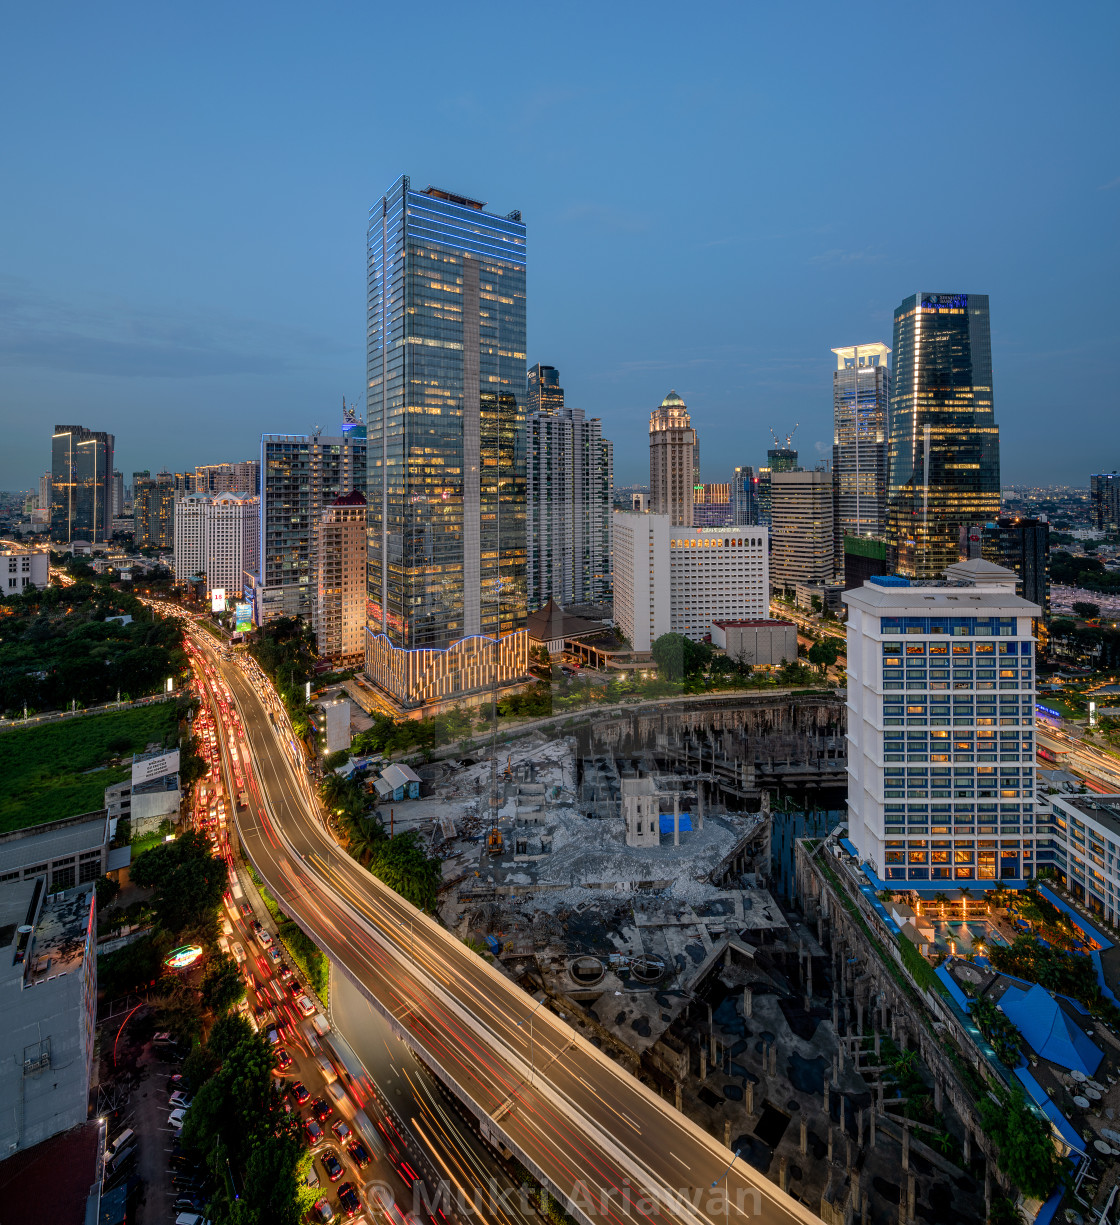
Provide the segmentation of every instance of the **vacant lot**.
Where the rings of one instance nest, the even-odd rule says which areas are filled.
[[[14,730],[0,735],[0,778],[4,781],[0,797],[0,833],[101,809],[105,786],[129,776],[129,765],[104,768],[112,758],[141,751],[152,741],[168,745],[178,742],[177,703],[169,702],[147,707],[88,716],[42,727]]]

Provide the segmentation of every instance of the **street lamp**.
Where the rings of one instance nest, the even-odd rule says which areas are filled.
[[[543,996],[536,1004],[529,1017],[529,1030],[531,1063],[530,1086],[532,1086],[535,1072],[535,1051],[533,1022],[535,1017],[535,1013],[544,1002]],[[520,1028],[524,1027],[524,1022],[520,1019],[516,1024]]]
[[[414,919],[412,915],[409,918],[408,926],[410,934],[410,956],[415,961],[414,942]],[[397,920],[402,928],[405,926],[404,920]]]
[[[741,1150],[737,1149],[733,1151],[733,1156],[721,1175],[711,1182],[711,1189],[716,1189],[721,1176],[724,1182],[724,1206],[725,1222],[727,1221],[728,1215],[728,1178],[730,1170],[740,1155]]]

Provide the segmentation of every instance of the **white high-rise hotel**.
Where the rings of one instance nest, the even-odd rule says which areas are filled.
[[[215,590],[224,590],[229,598],[241,599],[245,584],[244,571],[255,571],[259,563],[259,498],[229,493],[214,494],[192,494],[176,501],[174,509],[174,547],[176,580],[182,582],[198,572],[206,575],[208,595]]]
[[[1036,835],[1034,745],[1035,672],[1032,621],[1042,610],[1015,594],[1016,574],[978,559],[946,567],[946,582],[913,583],[893,576],[875,579],[842,595],[847,607],[849,837],[871,877],[887,886],[935,890],[948,884],[986,888],[1022,880],[1036,869]]]

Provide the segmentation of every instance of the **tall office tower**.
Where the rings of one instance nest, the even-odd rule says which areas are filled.
[[[833,582],[835,567],[832,474],[822,471],[795,470],[774,472],[771,479],[772,505],[772,555],[770,561],[770,577],[774,589],[796,588],[798,584],[827,584]]]
[[[205,574],[207,595],[220,590],[229,598],[240,599],[245,587],[245,572],[255,573],[259,564],[259,503],[257,498],[225,492],[217,494],[193,493],[174,502],[174,564],[176,580],[182,582],[196,574]]]
[[[232,473],[231,492],[245,493],[251,496],[259,495],[259,481],[260,465],[259,460],[251,459],[249,460],[236,462],[231,465]]]
[[[176,494],[175,475],[167,471],[161,471],[153,478],[147,474],[134,473],[133,515],[135,544],[139,548],[149,547],[161,550],[173,550],[175,543],[175,510]]]
[[[1035,873],[1034,677],[1032,623],[1042,609],[1015,594],[1016,574],[979,558],[946,567],[947,585],[883,576],[842,595],[847,607],[849,836],[876,887],[902,888],[934,881],[984,888],[1013,885]]]
[[[537,412],[548,413],[556,412],[564,407],[564,390],[559,384],[559,373],[555,367],[538,364],[528,370],[526,410],[527,415]]]
[[[1093,524],[1099,530],[1120,530],[1120,475],[1115,471],[1111,473],[1092,474],[1090,478],[1090,507]]]
[[[115,440],[113,435],[103,431],[92,431],[82,426],[56,425],[52,436],[51,513],[50,538],[64,544],[78,539],[101,544],[111,536],[111,485]]]
[[[758,522],[769,525],[772,521],[772,475],[777,472],[798,470],[798,451],[788,448],[772,448],[767,451],[768,461],[767,466],[759,468],[758,503]]]
[[[888,460],[888,538],[899,574],[917,578],[935,578],[958,559],[960,526],[997,518],[1000,504],[999,433],[994,418],[988,296],[984,295],[918,293],[904,300],[894,313],[894,368],[890,396]]]
[[[316,555],[316,607],[314,621],[319,656],[342,663],[361,663],[364,654],[366,605],[366,533],[367,501],[362,493],[355,491],[338,498],[324,508],[318,527]]]
[[[499,682],[523,675],[526,644],[525,398],[527,384],[525,330],[526,229],[517,210],[503,217],[484,211],[484,203],[431,187],[416,192],[402,176],[370,211],[367,244],[367,411],[370,445],[367,673],[399,703],[414,705],[486,689],[497,666]],[[424,651],[405,663],[392,653],[403,648]],[[512,634],[518,638],[502,649],[498,641]]]
[[[693,525],[699,527],[721,527],[730,525],[732,521],[731,488],[730,483],[702,483],[694,486]]]
[[[730,493],[732,524],[736,526],[752,526],[759,522],[758,492],[759,488],[759,477],[755,474],[752,466],[735,467]]]
[[[653,642],[664,633],[678,633],[698,642],[710,634],[714,623],[766,618],[769,606],[768,545],[766,529],[756,527],[749,531],[672,526],[669,515],[615,511],[614,516],[614,619],[635,651],[650,651]]]
[[[273,434],[262,435],[260,518],[260,576],[258,616],[262,624],[280,617],[300,616],[312,622],[315,614],[317,574],[316,552],[317,532],[324,508],[341,496],[354,491],[365,493],[367,478],[367,441],[364,428],[359,425],[336,436]]]
[[[1005,517],[970,530],[970,535],[980,537],[980,556],[992,563],[1014,571],[1018,578],[1016,593],[1029,602],[1041,606],[1044,615],[1048,615],[1050,603],[1049,578],[1049,522],[1045,519],[1014,519]]]
[[[691,426],[687,406],[675,390],[671,390],[659,407],[651,413],[649,437],[650,453],[650,513],[668,515],[672,526],[692,526],[695,486],[697,482],[698,440],[696,432]]]
[[[48,471],[43,474],[39,479],[38,486],[38,508],[50,512],[51,504],[52,473]]]
[[[111,477],[110,498],[110,517],[115,518],[123,514],[124,498],[124,490],[123,475],[119,470],[114,470]]]
[[[583,410],[561,407],[529,414],[526,476],[527,566],[527,600],[530,611],[543,606],[552,599],[562,606],[610,601],[611,530],[613,495],[613,443],[602,438],[600,418],[585,419]]]
[[[835,526],[838,542],[844,535],[881,537],[886,529],[886,491],[890,380],[889,347],[880,343],[833,348],[838,363],[833,375],[834,434],[833,467],[835,486]]]

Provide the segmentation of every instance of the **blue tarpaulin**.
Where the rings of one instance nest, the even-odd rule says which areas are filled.
[[[1067,1017],[1051,994],[1038,984],[1025,991],[1010,986],[999,1002],[1006,1016],[1015,1024],[1031,1047],[1043,1058],[1064,1068],[1080,1070],[1087,1076],[1093,1076],[1103,1058],[1103,1053],[1079,1027]]]
[[[659,814],[659,832],[662,834],[673,834],[674,830],[674,818],[673,814],[665,814]],[[683,812],[679,814],[679,827],[682,832],[691,832],[692,828],[690,814]]]

